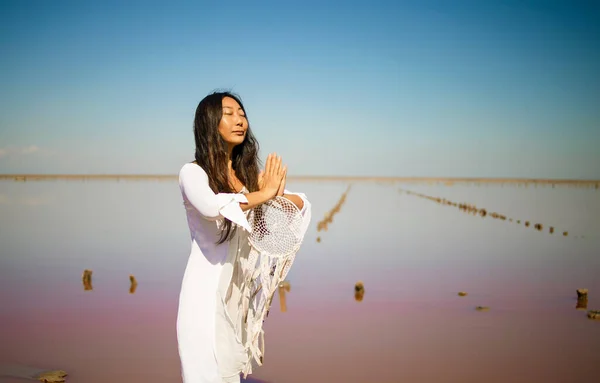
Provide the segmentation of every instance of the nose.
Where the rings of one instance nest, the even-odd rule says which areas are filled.
[[[236,114],[236,119],[235,121],[236,125],[241,126],[243,125],[243,118],[238,114]]]

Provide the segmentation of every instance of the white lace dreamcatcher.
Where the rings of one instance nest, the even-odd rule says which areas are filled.
[[[262,326],[267,315],[275,292],[288,273],[302,242],[304,234],[302,229],[303,223],[302,214],[295,204],[283,197],[277,197],[252,209],[248,216],[248,221],[252,228],[249,238],[250,250],[248,257],[240,259],[245,288],[242,297],[242,313],[244,317],[244,326],[246,330],[246,343],[251,355],[243,371],[244,379],[252,370],[252,358],[259,366],[263,363],[264,351],[264,333]]]

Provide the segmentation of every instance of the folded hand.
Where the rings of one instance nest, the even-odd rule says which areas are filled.
[[[258,182],[259,186],[259,190],[266,192],[271,199],[277,195],[283,195],[283,190],[285,186],[285,180],[287,169],[287,167],[281,165],[281,157],[276,155],[276,153],[272,153],[268,155],[265,167],[265,170],[260,173]]]

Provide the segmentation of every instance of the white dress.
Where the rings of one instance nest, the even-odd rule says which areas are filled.
[[[228,383],[240,381],[240,373],[248,361],[248,352],[239,341],[239,329],[231,322],[240,318],[235,313],[242,310],[225,306],[223,298],[227,291],[231,294],[231,280],[236,271],[240,256],[247,255],[250,249],[247,239],[251,229],[247,219],[247,214],[239,206],[239,202],[248,202],[243,192],[237,193],[221,193],[215,194],[209,186],[207,173],[199,166],[189,162],[180,169],[179,182],[191,237],[191,250],[181,287],[177,320],[177,335],[183,383]],[[216,245],[224,217],[229,219],[238,227],[233,238],[220,245]],[[292,193],[286,190],[286,194],[297,194],[303,199],[303,233],[305,233],[310,220],[310,204],[303,193]]]

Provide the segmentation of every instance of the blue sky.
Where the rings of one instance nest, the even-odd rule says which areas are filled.
[[[261,157],[274,150],[282,155],[291,175],[333,175],[600,178],[600,6],[595,1],[425,1],[369,2],[253,2],[27,1],[0,2],[0,173],[107,173],[176,174],[182,164],[193,159],[192,125],[195,108],[203,97],[217,88],[231,89],[243,98],[253,130],[261,145]]]

